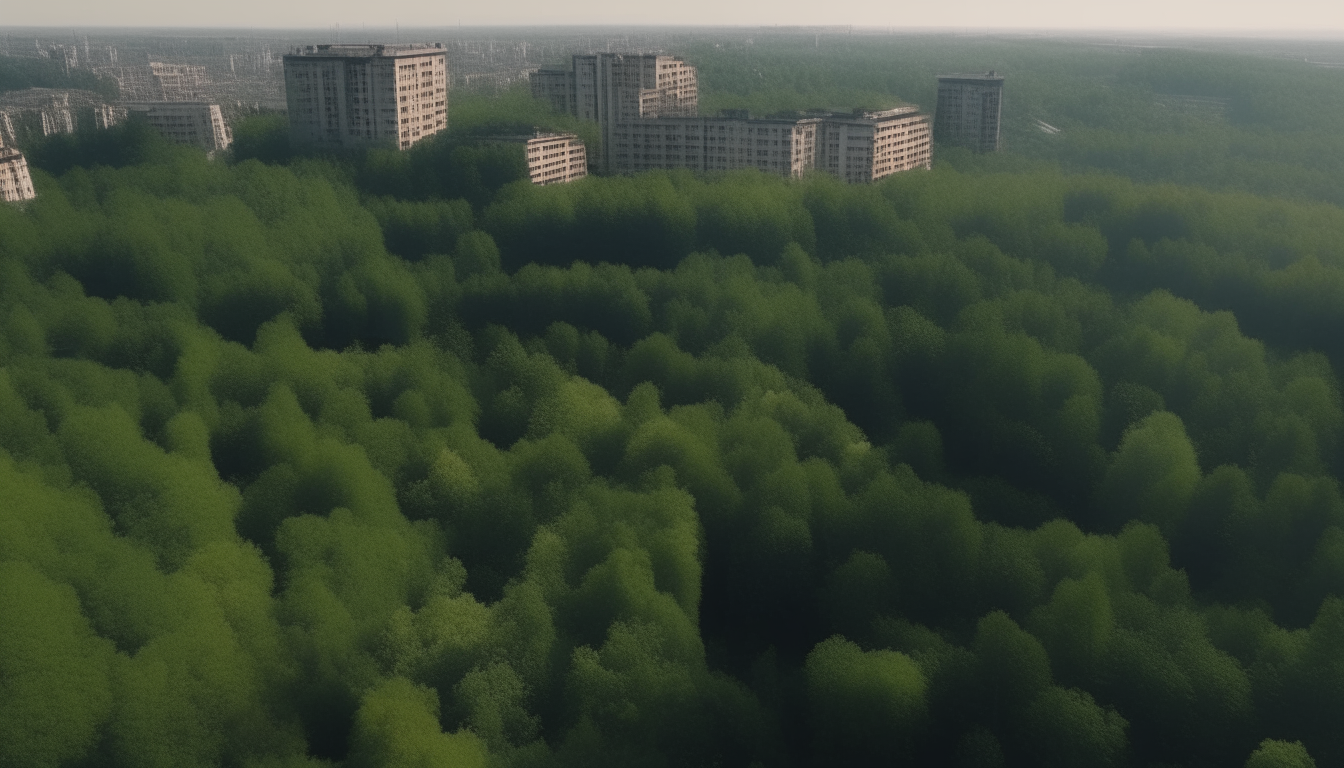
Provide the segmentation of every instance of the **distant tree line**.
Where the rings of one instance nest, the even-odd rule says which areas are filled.
[[[709,36],[678,51],[698,67],[702,114],[725,108],[747,108],[759,114],[802,109],[848,109],[901,99],[934,111],[938,74],[995,70],[1005,74],[1003,143],[1018,159],[1029,158],[1070,171],[1105,171],[1147,182],[1166,182],[1344,204],[1344,84],[1337,71],[1300,59],[1301,44],[1263,43],[1254,55],[1235,49],[1236,43],[1208,41],[1167,47],[1095,41],[929,35],[909,36],[769,33],[763,30],[748,39]],[[933,160],[977,171],[996,168],[998,157],[976,157],[936,145]],[[1052,136],[1039,130],[1037,119],[1061,130]],[[1299,56],[1273,55],[1275,44]]]
[[[109,101],[115,101],[119,96],[119,87],[115,79],[96,75],[91,70],[77,69],[66,71],[63,62],[48,58],[13,56],[0,56],[0,92],[25,90],[30,88],[73,89],[93,91]]]

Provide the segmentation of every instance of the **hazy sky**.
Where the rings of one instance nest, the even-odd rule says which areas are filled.
[[[807,0],[683,0],[659,3],[624,0],[509,0],[501,2],[445,2],[441,0],[406,0],[390,3],[361,0],[225,0],[214,2],[175,0],[0,0],[0,24],[7,26],[195,26],[327,28],[339,23],[344,27],[392,27],[395,21],[405,26],[584,24],[765,25],[846,24],[869,27],[898,27],[1159,30],[1255,33],[1292,32],[1335,37],[1344,35],[1344,0],[1017,0],[975,0],[896,2],[889,0],[846,0],[838,3]]]

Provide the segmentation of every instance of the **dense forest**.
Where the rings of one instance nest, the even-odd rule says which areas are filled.
[[[112,78],[98,75],[88,70],[82,69],[67,70],[60,61],[49,58],[0,56],[0,93],[35,88],[64,89],[78,89],[91,91],[108,100],[115,100],[119,94],[117,82]]]
[[[1065,40],[923,36],[771,34],[765,29],[748,39],[706,38],[678,49],[699,68],[702,111],[745,107],[762,114],[798,109],[849,109],[852,105],[885,106],[895,96],[932,111],[936,103],[936,74],[996,70],[1005,75],[1004,141],[1014,163],[1032,160],[1074,171],[1101,170],[1143,181],[1168,182],[1344,204],[1344,52],[1337,43],[1193,40],[1122,44],[1111,39]],[[985,160],[942,151],[941,161],[979,168]],[[1038,120],[1059,131],[1041,131]],[[991,167],[1005,162],[991,157]]]
[[[291,153],[276,117],[240,123],[231,159],[167,145],[139,124],[51,139],[30,152],[38,199],[0,209],[0,766],[517,766],[828,765],[1306,767],[1344,762],[1344,409],[1337,372],[1344,356],[1344,211],[1327,194],[1257,195],[1203,178],[1187,187],[1081,169],[1024,149],[995,159],[963,156],[861,187],[828,178],[657,173],[533,188],[516,147],[466,141],[473,128],[531,121],[539,107],[512,93],[496,104],[461,99],[462,128],[406,151],[323,158]],[[757,91],[706,88],[706,103],[777,99],[765,84]],[[873,85],[876,98],[928,99]]]

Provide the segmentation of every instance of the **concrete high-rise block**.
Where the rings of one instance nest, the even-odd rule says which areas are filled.
[[[405,45],[310,45],[283,57],[291,140],[300,145],[334,148],[383,145],[404,149],[447,128],[448,112],[446,52],[442,45],[409,44]]]
[[[180,144],[198,146],[210,151],[226,149],[232,142],[231,134],[218,105],[201,102],[130,102],[125,105],[128,115],[143,119],[168,140]]]
[[[615,126],[641,119],[677,117],[694,117],[698,115],[698,82],[695,68],[678,57],[649,54],[598,53],[574,56],[570,70],[543,69],[533,72],[530,77],[533,95],[545,100],[558,110],[582,119],[598,122],[603,152],[590,154],[590,161],[596,159],[596,165],[604,170],[614,170],[607,148],[613,142]]]
[[[34,198],[35,194],[25,156],[15,148],[0,147],[0,202],[18,202]]]
[[[934,119],[934,138],[939,142],[968,148],[978,152],[996,152],[1000,145],[1000,126],[1004,77],[993,71],[983,74],[959,74],[938,76],[938,96]]]

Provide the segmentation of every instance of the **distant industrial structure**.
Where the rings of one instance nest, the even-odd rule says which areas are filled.
[[[128,116],[135,116],[143,119],[158,132],[170,141],[179,144],[201,147],[211,152],[226,149],[232,142],[231,134],[218,105],[201,102],[135,102],[124,105]],[[104,120],[110,117],[115,121],[115,114],[104,114]],[[96,111],[95,119],[101,117]]]
[[[913,105],[881,111],[857,111],[851,114],[813,113],[782,118],[753,119],[743,111],[728,111],[716,117],[698,117],[698,79],[695,68],[676,56],[601,54],[575,55],[570,69],[544,68],[531,74],[532,94],[557,110],[598,123],[603,145],[595,167],[606,173],[629,173],[658,169],[717,171],[751,168],[788,177],[799,177],[811,169],[823,170],[853,184],[875,181],[896,172],[931,166],[930,119]]]
[[[23,154],[17,149],[0,145],[0,202],[18,202],[34,198],[35,194],[26,160]]]
[[[387,144],[404,150],[447,127],[447,64],[443,44],[369,45],[330,45],[304,46],[283,57],[285,88],[291,140],[297,144],[333,149]]]
[[[1000,148],[1000,123],[1004,77],[993,71],[983,74],[958,74],[938,76],[938,92],[934,123],[934,136],[939,142],[968,148],[978,152],[994,152]]]

